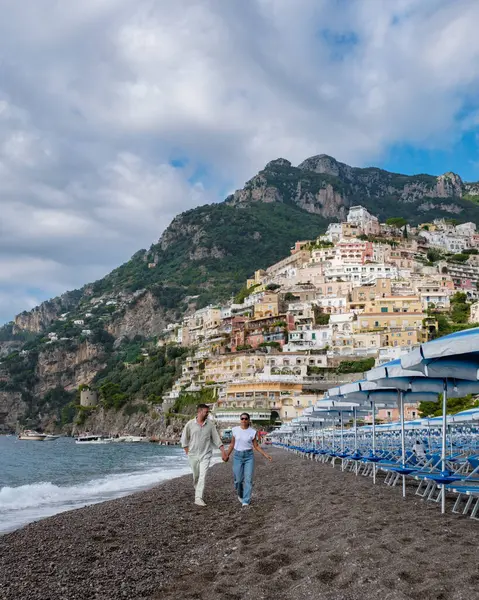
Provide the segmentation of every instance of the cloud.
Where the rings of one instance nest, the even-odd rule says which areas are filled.
[[[0,26],[0,269],[0,322],[35,301],[95,279],[124,261],[138,249],[156,240],[175,214],[202,203],[220,200],[225,190],[239,186],[271,159],[282,155],[295,163],[323,151],[351,164],[366,165],[381,159],[391,146],[400,144],[429,149],[452,147],[464,134],[478,131],[479,43],[475,30],[479,17],[479,4],[474,0],[422,2],[402,0],[396,2],[325,0],[246,0],[240,3],[213,0],[85,0],[80,3],[60,3],[55,0],[4,1]]]

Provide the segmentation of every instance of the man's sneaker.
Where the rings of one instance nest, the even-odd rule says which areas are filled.
[[[237,497],[239,501],[239,502],[243,504],[243,499],[238,495]]]
[[[195,504],[198,506],[202,506],[202,507],[206,506],[206,504],[202,498],[195,498]]]
[[[245,502],[242,502],[242,507],[249,507],[249,504]]]

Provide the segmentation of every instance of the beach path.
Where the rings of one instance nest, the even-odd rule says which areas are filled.
[[[403,501],[400,489],[391,489],[381,483],[373,486],[371,480],[298,457],[283,450],[272,449],[274,461],[270,464],[257,454],[253,502],[250,508],[242,508],[234,493],[230,463],[215,465],[208,474],[205,498],[208,504],[204,509],[194,505],[191,478],[187,476],[166,482],[151,490],[123,498],[51,517],[0,538],[0,598],[4,600],[115,600],[120,598],[166,600],[291,600],[308,599],[341,600],[469,600],[479,597],[479,523],[449,513],[441,516],[439,506],[423,502],[408,488],[408,497]]]

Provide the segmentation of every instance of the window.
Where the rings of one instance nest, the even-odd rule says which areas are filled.
[[[388,311],[388,307],[381,307],[381,312],[383,313],[387,313]]]

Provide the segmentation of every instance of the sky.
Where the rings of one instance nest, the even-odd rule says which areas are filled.
[[[377,166],[398,172],[439,174],[452,170],[468,181],[479,181],[479,2],[473,0],[230,0],[84,0],[75,3],[53,0],[1,0],[0,39],[0,323],[48,298],[99,278],[157,240],[176,214],[202,204],[220,201],[274,158],[285,157],[295,165],[311,155],[325,153],[354,166]]]

